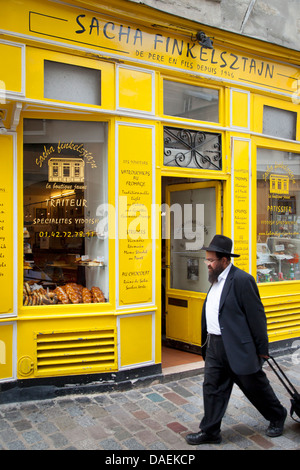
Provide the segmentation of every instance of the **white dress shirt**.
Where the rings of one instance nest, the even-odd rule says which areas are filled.
[[[206,307],[206,314],[207,332],[210,334],[221,335],[221,332],[219,322],[219,310],[220,300],[225,281],[231,268],[232,264],[231,262],[227,267],[218,277],[218,281],[213,284],[207,296]]]

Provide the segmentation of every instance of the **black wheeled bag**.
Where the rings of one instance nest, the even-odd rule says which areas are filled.
[[[283,371],[279,365],[272,356],[269,356],[269,359],[267,359],[268,364],[284,386],[292,398],[291,399],[291,404],[290,415],[293,420],[300,423],[300,395],[294,386],[290,381]],[[294,413],[297,417],[298,415],[299,420],[294,417]]]

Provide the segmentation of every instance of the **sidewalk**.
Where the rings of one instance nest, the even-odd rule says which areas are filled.
[[[134,450],[195,452],[200,449],[219,450],[300,450],[300,426],[288,416],[283,436],[272,439],[267,437],[264,432],[268,424],[251,405],[237,387],[234,388],[227,412],[223,421],[222,432],[223,441],[220,445],[190,446],[186,444],[184,437],[188,432],[197,432],[202,413],[202,392],[203,374],[196,369],[183,377],[183,371],[170,371],[171,375],[165,374],[161,381],[155,380],[149,385],[124,391],[99,393],[83,395],[71,395],[59,398],[0,405],[0,450],[68,450],[94,450],[129,451]],[[289,355],[278,358],[278,362],[282,365],[297,389],[300,390],[300,363]],[[285,390],[269,367],[265,366],[268,375],[279,398],[289,411],[290,407],[290,398]]]

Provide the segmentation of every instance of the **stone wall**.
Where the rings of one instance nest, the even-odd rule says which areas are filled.
[[[191,19],[202,24],[219,28],[228,31],[259,39],[296,50],[300,50],[300,0],[141,0],[129,0],[129,1],[146,5],[162,11],[176,15],[184,18]]]

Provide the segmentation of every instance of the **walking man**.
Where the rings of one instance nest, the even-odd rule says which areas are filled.
[[[265,314],[256,283],[252,276],[231,264],[231,258],[240,256],[232,252],[232,240],[222,235],[215,235],[209,246],[203,248],[206,252],[205,262],[208,268],[208,276],[211,286],[204,304],[202,314],[202,353],[205,360],[205,367],[203,388],[204,414],[199,426],[200,432],[188,434],[186,440],[188,444],[195,445],[221,442],[221,422],[226,410],[234,382],[236,383],[250,401],[269,423],[266,433],[269,437],[276,437],[282,434],[287,411],[280,403],[273,390],[262,367],[264,360],[268,358],[268,340]]]

